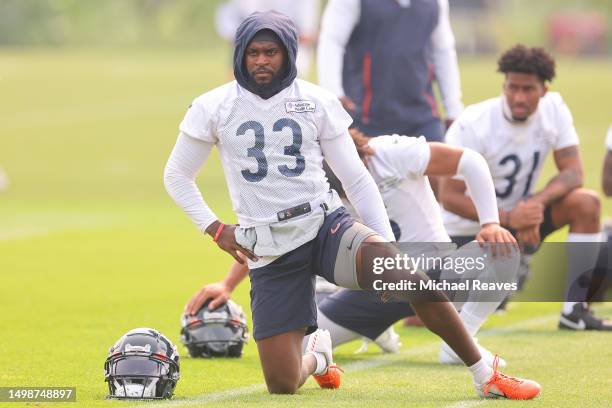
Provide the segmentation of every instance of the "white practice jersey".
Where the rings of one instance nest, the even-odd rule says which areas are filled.
[[[468,107],[453,124],[446,134],[446,142],[451,145],[472,149],[479,153],[486,159],[494,181],[499,208],[508,211],[514,208],[519,202],[532,194],[543,164],[550,151],[554,151],[578,144],[578,138],[570,111],[559,93],[549,92],[540,99],[537,111],[525,122],[516,122],[509,120],[510,114],[504,95]],[[461,217],[443,209],[443,218],[446,229],[450,235],[472,235],[477,233],[480,227],[478,222]]]
[[[322,167],[323,155],[319,143],[319,139],[332,139],[346,134],[352,119],[344,110],[336,97],[316,85],[297,79],[292,85],[267,100],[262,99],[242,88],[234,81],[204,94],[195,99],[180,126],[181,131],[192,137],[214,143],[219,150],[234,210],[241,226],[246,228],[279,222],[278,212],[306,203],[318,206],[329,194],[329,186]]]
[[[381,193],[397,242],[419,242],[423,243],[440,242],[451,242],[444,228],[439,205],[435,197],[425,172],[430,161],[430,148],[424,137],[393,136],[380,136],[370,139],[369,144],[375,151],[374,155],[368,157],[368,167]]]

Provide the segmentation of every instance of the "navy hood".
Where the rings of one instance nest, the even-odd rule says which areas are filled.
[[[256,12],[247,17],[240,25],[236,31],[234,55],[234,76],[238,83],[244,88],[256,94],[250,85],[249,75],[243,63],[245,50],[257,32],[266,29],[270,30],[278,36],[282,43],[287,53],[287,61],[285,62],[284,75],[280,82],[280,86],[276,93],[290,86],[297,76],[296,60],[298,43],[297,29],[291,19],[284,14],[274,11],[269,11],[265,12]]]

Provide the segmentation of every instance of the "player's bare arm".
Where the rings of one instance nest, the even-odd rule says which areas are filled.
[[[465,183],[461,180],[449,179],[444,179],[440,193],[440,201],[445,209],[466,218],[474,220],[478,220],[476,209],[471,199],[465,195],[466,187]],[[535,202],[521,202],[511,211],[499,210],[500,225],[504,227],[519,230],[533,226],[537,226],[543,222],[543,215],[544,207],[541,203]]]
[[[464,149],[437,142],[428,143],[430,150],[430,159],[426,169],[425,174],[429,176],[452,176],[457,174],[458,166],[464,151]]]
[[[582,186],[583,182],[583,167],[578,148],[577,146],[570,146],[565,148],[554,151],[554,160],[559,173],[551,179],[543,190],[533,195],[529,201],[536,201],[546,206],[555,202],[573,190]]]
[[[229,272],[222,281],[208,284],[201,288],[189,301],[184,308],[187,314],[195,315],[202,306],[210,299],[209,307],[211,310],[227,302],[237,285],[245,279],[249,271],[247,265],[243,263],[233,262]]]
[[[440,202],[445,209],[449,211],[471,220],[477,221],[478,218],[474,204],[469,197],[465,195],[466,187],[464,181],[447,178],[442,180],[439,196]]]
[[[602,178],[602,188],[606,196],[612,196],[612,151],[608,150],[605,157]]]

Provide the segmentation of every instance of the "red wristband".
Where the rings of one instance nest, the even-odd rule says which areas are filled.
[[[225,226],[225,224],[221,223],[218,228],[213,238],[213,241],[216,242],[217,242]]]

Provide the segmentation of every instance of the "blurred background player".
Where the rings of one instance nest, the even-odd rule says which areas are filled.
[[[353,116],[355,126],[368,136],[389,134],[412,135],[424,135],[428,141],[444,141],[444,131],[433,90],[434,79],[438,85],[446,113],[446,119],[449,124],[462,111],[460,80],[454,38],[450,25],[448,0],[329,0],[323,14],[317,57],[317,68],[319,83],[340,98],[344,106]],[[368,140],[358,139],[361,146]]]
[[[612,268],[609,266],[611,261],[608,258],[609,251],[608,250],[612,242],[612,219],[609,218],[604,220],[603,231],[603,240],[607,242],[607,246],[602,247],[607,250],[601,251],[596,270],[595,270],[589,296],[589,300],[598,301],[606,299],[606,293],[612,286]],[[605,141],[606,149],[602,174],[602,190],[607,197],[612,197],[612,124],[608,129]]]
[[[394,135],[377,137],[370,140],[369,145],[375,153],[367,158],[367,166],[378,186],[387,210],[395,237],[398,242],[413,243],[405,246],[407,251],[415,250],[424,251],[432,256],[464,258],[475,258],[484,254],[478,244],[467,245],[455,252],[453,245],[443,245],[452,241],[444,229],[439,207],[428,181],[428,176],[452,176],[458,174],[464,177],[474,193],[474,200],[478,213],[481,227],[476,237],[476,241],[512,245],[517,244],[510,232],[499,226],[494,187],[484,158],[471,150],[452,147],[441,143],[427,143],[423,137],[417,138]],[[329,330],[334,347],[363,336],[377,343],[385,352],[396,352],[399,347],[396,334],[390,329],[395,322],[402,318],[416,315],[409,304],[404,302],[383,303],[375,292],[341,289],[325,297],[316,299],[319,307],[317,322],[320,328]],[[235,287],[247,274],[247,268],[235,262],[224,281],[204,286],[186,305],[186,313],[195,313],[208,299],[213,298],[213,307],[227,300]],[[460,316],[469,333],[474,336],[488,317],[505,297],[504,292],[492,297],[473,290],[465,303],[460,304],[461,309]],[[452,271],[447,274],[440,270],[432,270],[430,276],[436,279],[492,278],[499,282],[513,282],[516,278],[519,254],[517,250],[512,257],[488,264],[489,270],[459,275]],[[444,343],[438,355],[442,364],[462,364],[461,359]],[[331,185],[343,198],[344,205],[355,215],[343,191],[342,184],[329,169],[327,175]],[[495,355],[479,346],[482,357],[492,367]],[[505,366],[506,362],[500,359],[500,365]]]
[[[262,11],[275,10],[284,14],[293,20],[298,30],[299,40],[299,50],[296,62],[299,77],[307,79],[310,74],[315,45],[317,40],[320,9],[320,0],[301,0],[297,1],[289,0],[229,0],[218,7],[215,18],[215,26],[219,35],[230,42],[234,42],[234,35],[239,24],[248,16],[256,11]]]
[[[548,91],[547,84],[555,77],[555,60],[543,49],[518,45],[504,52],[498,62],[498,71],[504,74],[503,95],[468,107],[453,124],[447,133],[447,143],[455,146],[471,148],[485,157],[494,180],[498,202],[501,225],[510,229],[521,243],[536,248],[546,236],[564,226],[569,224],[568,247],[568,276],[565,301],[559,323],[560,328],[575,330],[610,330],[612,326],[594,316],[585,302],[588,289],[575,284],[584,273],[592,270],[595,265],[601,240],[600,221],[600,201],[596,192],[582,188],[583,170],[578,147],[578,137],[570,111],[559,93]],[[440,196],[444,209],[445,226],[455,243],[471,241],[478,229],[477,215],[464,182],[455,178],[444,181]],[[558,172],[540,192],[533,191],[546,156],[552,150]],[[594,245],[571,245],[586,242]]]

